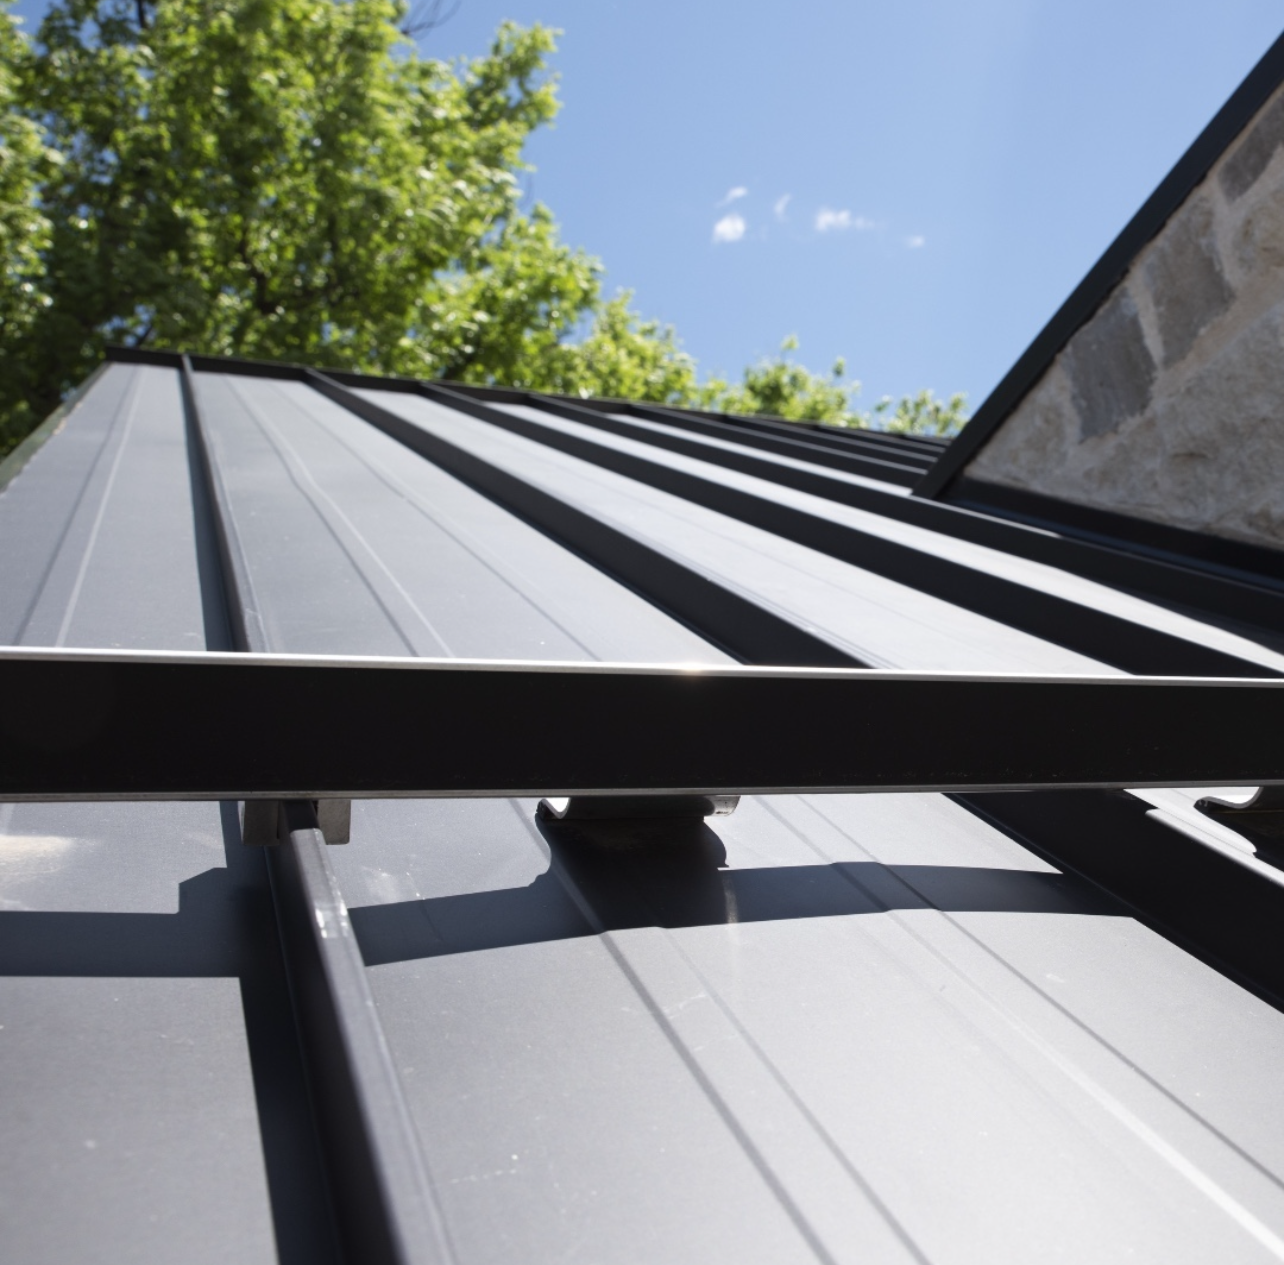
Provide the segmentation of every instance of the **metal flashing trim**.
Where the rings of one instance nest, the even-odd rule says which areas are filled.
[[[109,345],[103,350],[107,361],[183,369],[185,363],[189,370],[222,372],[234,375],[291,380],[300,380],[305,372],[304,366],[289,362],[262,361],[236,357],[211,356],[194,353],[137,348]]]
[[[918,497],[940,498],[961,471],[1033,387],[1073,335],[1105,301],[1141,250],[1155,237],[1284,79],[1284,39],[1282,35],[1268,50],[1024,352],[913,492]]]
[[[336,798],[756,794],[871,791],[969,791],[1284,784],[1284,680],[1043,676],[821,669],[726,668],[404,659],[371,659],[0,650],[0,693],[11,703],[0,720],[0,801],[127,799],[321,799]]]
[[[109,344],[104,349],[104,357],[107,362],[148,365],[156,367],[181,368],[184,352],[158,350],[113,344]]]
[[[1216,573],[1234,582],[1267,587],[1284,597],[1284,551],[1151,521],[1026,490],[961,476],[952,487],[950,505],[1074,534],[1098,544]]]

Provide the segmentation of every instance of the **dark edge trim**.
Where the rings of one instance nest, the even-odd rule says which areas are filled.
[[[376,375],[330,369],[316,369],[315,371],[349,389],[372,389],[417,394],[419,389],[419,380],[395,375]]]
[[[218,372],[250,377],[301,381],[305,368],[295,364],[192,355],[190,359],[194,369],[199,372]]]
[[[235,357],[213,356],[192,353],[134,348],[110,345],[105,350],[105,359],[110,362],[151,365],[179,369],[185,364],[197,372],[215,372],[235,375],[286,380],[300,380],[304,371],[302,366],[288,362],[262,361]]]
[[[185,353],[197,371],[301,381],[308,370],[319,372],[349,388],[372,388],[415,393],[421,384],[487,403],[524,404],[536,396],[603,413],[626,413],[651,406],[621,399],[570,396],[535,392],[530,389],[471,384],[441,379],[420,379],[396,375],[371,374],[322,366],[305,366],[292,362],[266,361],[110,345],[105,350],[106,360],[178,368]],[[796,441],[819,440],[843,451],[856,447],[885,460],[901,456],[923,463],[935,460],[940,447],[951,441],[928,436],[908,436],[862,428],[845,428],[820,423],[794,422],[765,415],[748,416],[655,405],[672,418],[687,418],[790,435]]]
[[[665,554],[361,396],[320,373],[312,372],[307,381],[319,392],[537,529],[732,657],[741,661],[783,666],[866,667],[859,659]],[[494,412],[487,404],[425,385],[421,393],[429,400],[486,421]]]
[[[1141,250],[1153,239],[1252,120],[1284,78],[1284,39],[1282,35],[1269,49],[1008,372],[935,465],[913,490],[915,497],[940,498],[959,473],[1039,381],[1061,350],[1107,299]]]
[[[951,486],[950,506],[1001,516],[1028,525],[1071,533],[1093,544],[1118,547],[1122,540],[1131,553],[1149,555],[1160,561],[1197,566],[1238,582],[1269,586],[1284,595],[1284,552],[1183,529],[990,482],[961,477]]]
[[[129,364],[138,364],[178,369],[182,367],[184,352],[161,351],[116,345],[107,345],[104,350],[104,361]]]
[[[85,380],[66,397],[45,420],[26,436],[0,463],[0,494],[7,488],[48,440],[61,429],[63,424],[106,371],[106,362],[98,365]]]

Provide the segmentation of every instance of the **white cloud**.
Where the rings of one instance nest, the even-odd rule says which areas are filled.
[[[860,216],[854,216],[846,209],[836,211],[823,206],[818,212],[815,219],[815,227],[818,232],[857,230],[867,230],[875,227],[874,222]]]
[[[906,247],[912,249],[923,248],[926,244],[926,240],[924,236],[920,235],[914,235],[906,238],[905,243]]]
[[[726,206],[748,195],[748,189],[743,186],[737,186],[730,189],[725,196],[717,205],[719,207]]]
[[[786,193],[775,201],[773,208],[776,219],[783,222],[785,219],[788,206],[792,198],[791,194]]]
[[[745,219],[740,215],[734,212],[728,214],[717,221],[713,229],[713,239],[715,243],[725,242],[729,243],[739,241],[744,237],[747,227]]]

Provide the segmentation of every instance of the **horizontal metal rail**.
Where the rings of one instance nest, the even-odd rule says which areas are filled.
[[[764,794],[803,791],[958,791],[1284,784],[1284,680],[935,674],[835,669],[726,668],[479,661],[6,649],[0,652],[0,800],[326,798],[621,794]]]

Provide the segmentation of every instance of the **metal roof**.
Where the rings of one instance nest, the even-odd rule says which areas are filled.
[[[11,1261],[787,1262],[1284,1259],[1284,1020],[1278,939],[1284,882],[1267,834],[1197,810],[1194,789],[965,794],[757,795],[709,821],[548,822],[530,798],[355,799],[348,847],[326,847],[302,817],[284,825],[316,846],[246,848],[236,803],[7,803],[0,814],[0,1238]],[[1268,578],[1147,556],[1124,539],[1097,544],[907,495],[942,446],[886,436],[216,360],[134,356],[110,362],[0,493],[0,643],[12,646],[535,661],[846,666],[945,672],[1277,678],[1284,674],[1280,587]],[[268,689],[236,721],[174,698],[173,744],[247,746],[289,728]],[[306,714],[307,743],[355,749],[382,736],[338,700]],[[21,699],[3,726],[35,725],[50,752],[79,722],[75,699],[45,715]],[[764,715],[764,744],[837,723],[814,704]],[[557,694],[546,691],[522,733],[558,728]],[[929,746],[938,732],[930,698],[909,717]],[[493,709],[497,749],[512,717]]]

